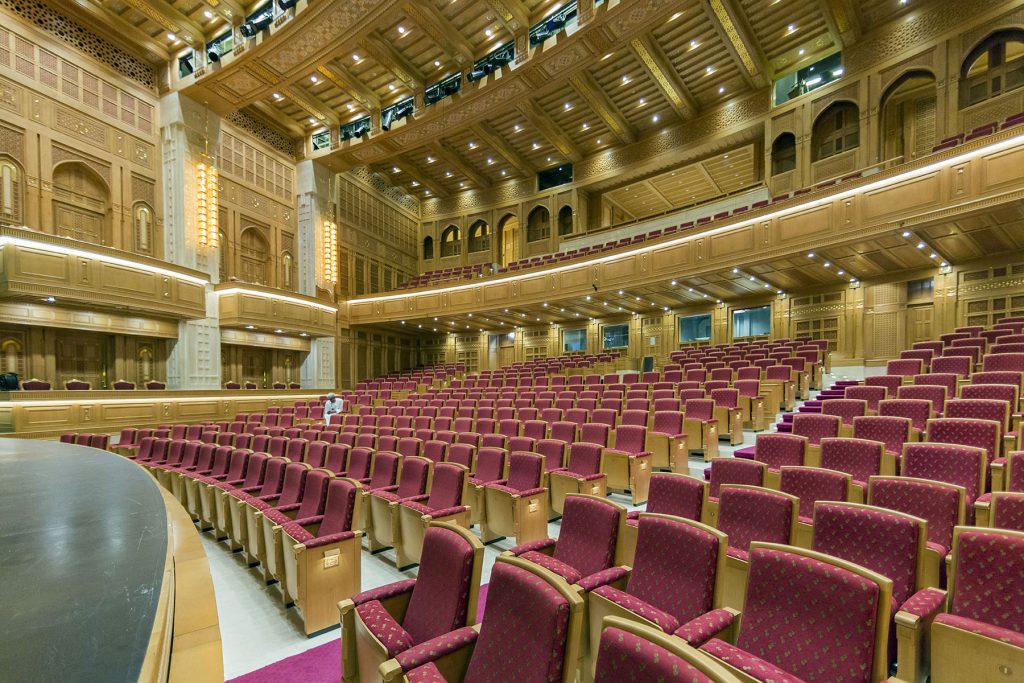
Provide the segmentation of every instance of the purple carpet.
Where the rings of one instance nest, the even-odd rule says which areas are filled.
[[[303,683],[337,683],[341,675],[341,660],[340,641],[333,641],[279,661],[257,670],[233,679],[230,683],[278,683],[294,681],[303,681]],[[480,588],[477,616],[478,623],[482,618],[488,589],[488,584],[483,584]]]

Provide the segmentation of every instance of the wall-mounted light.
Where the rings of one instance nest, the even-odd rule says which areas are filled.
[[[211,159],[207,157],[197,165],[197,200],[196,209],[197,241],[200,246],[215,249],[219,247],[219,240],[218,217],[219,212],[218,191],[218,172]]]
[[[323,276],[326,281],[337,283],[338,279],[338,272],[339,268],[338,259],[338,234],[337,225],[331,221],[325,221],[323,225],[322,245],[323,255]]]

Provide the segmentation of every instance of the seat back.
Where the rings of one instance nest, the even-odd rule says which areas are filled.
[[[333,478],[328,481],[326,489],[326,498],[323,510],[323,518],[316,533],[316,537],[324,537],[352,530],[353,521],[356,505],[357,496],[359,489],[356,483],[346,478]]]
[[[581,442],[592,443],[602,446],[607,446],[610,431],[608,425],[604,424],[590,423],[585,423],[580,428],[580,435],[578,440]]]
[[[654,607],[670,614],[683,624],[717,607],[714,598],[719,581],[718,568],[724,557],[728,540],[722,532],[698,522],[642,512],[638,521],[636,550],[626,592]]]
[[[374,455],[372,465],[372,474],[366,489],[374,490],[395,485],[397,479],[401,458],[396,453],[390,452],[379,452]]]
[[[429,459],[422,457],[407,457],[402,460],[398,488],[395,494],[401,499],[424,494],[427,489],[432,463]]]
[[[852,425],[855,418],[867,414],[868,406],[867,401],[853,398],[844,398],[840,399],[827,399],[821,402],[821,414],[839,416],[843,425]],[[871,387],[871,389],[877,389],[877,387]]]
[[[867,498],[868,504],[901,512],[925,519],[928,524],[928,540],[941,548],[940,554],[944,556],[951,550],[953,528],[964,521],[966,512],[963,488],[955,485],[917,478],[876,476],[870,478]]]
[[[756,438],[754,459],[767,465],[769,469],[776,470],[784,466],[800,466],[804,465],[808,441],[806,437],[793,434],[776,433],[758,434]]]
[[[738,648],[767,661],[800,679],[829,681],[833,683],[867,683],[886,679],[888,661],[885,645],[889,622],[891,581],[868,570],[812,551],[759,544],[751,550],[743,620],[736,644]],[[829,652],[827,659],[811,656],[810,652]]]
[[[919,518],[901,512],[852,503],[823,501],[814,505],[814,535],[812,549],[857,564],[889,578],[893,583],[893,597],[897,605],[902,605],[921,585],[928,525]]]
[[[852,438],[883,442],[885,446],[885,451],[894,455],[902,454],[903,444],[909,440],[913,423],[908,417],[877,415],[879,416],[866,416],[854,418]]]
[[[638,454],[645,451],[646,435],[647,430],[646,426],[638,425],[620,425],[615,431],[615,450],[625,452],[631,454]]]
[[[503,448],[486,447],[479,449],[476,455],[476,469],[474,473],[474,479],[480,482],[485,483],[499,480],[504,478],[504,471],[507,452]]]
[[[465,676],[466,681],[504,680],[513,666],[517,681],[562,681],[564,661],[571,661],[576,653],[566,651],[573,646],[568,640],[572,630],[572,616],[582,610],[582,598],[572,593],[570,588],[549,572],[517,558],[498,557],[492,570],[482,625]],[[515,654],[514,664],[509,661],[510,652]]]
[[[448,447],[445,461],[462,465],[468,469],[472,468],[476,447],[468,443],[455,443]]]
[[[987,467],[987,458],[984,449],[960,445],[918,442],[905,444],[899,472],[904,476],[945,482],[963,487],[966,496],[965,503],[969,520],[973,518],[973,503],[985,490]]]
[[[714,413],[715,401],[711,399],[687,399],[684,404],[684,411],[686,419],[694,419],[704,421],[713,419]]]
[[[585,577],[611,567],[614,563],[619,531],[625,519],[625,508],[609,500],[590,496],[571,494],[565,497],[560,534],[553,553],[555,558],[573,567]]]
[[[719,498],[721,486],[728,484],[739,484],[753,486],[763,486],[767,465],[760,462],[736,458],[716,458],[711,461],[708,496],[712,498]]]
[[[1024,583],[1019,579],[1024,573],[1024,533],[991,529],[960,528],[956,530],[953,568],[949,580],[949,612],[954,615],[964,617],[1020,633],[1024,633],[1024,615],[1019,607],[1024,603]]]
[[[276,502],[278,506],[295,504],[301,501],[306,477],[310,469],[305,463],[291,462],[284,468],[284,478],[280,490],[279,496]]]
[[[819,445],[822,439],[839,436],[841,420],[838,416],[808,413],[796,413],[793,418],[792,434],[808,437],[808,445]]]
[[[337,474],[344,472],[347,464],[348,454],[350,447],[344,444],[333,443],[329,445],[327,451],[324,462],[323,467]]]
[[[888,399],[879,403],[879,414],[883,416],[902,417],[910,419],[914,430],[924,431],[933,412],[934,403],[930,400],[919,398],[899,398],[897,399]],[[906,389],[924,389],[939,393],[944,396],[944,390],[940,387],[906,387]]]
[[[706,497],[708,484],[702,480],[687,475],[674,473],[656,473],[651,475],[646,512],[669,515],[696,521],[700,521],[704,501]]]
[[[791,538],[798,502],[793,496],[764,488],[730,484],[721,487],[717,528],[728,536],[731,553],[745,558],[751,542],[757,541],[788,544]]]
[[[349,449],[348,460],[345,476],[358,480],[369,478],[374,452],[372,449],[361,447],[353,447]]]
[[[507,487],[519,491],[531,490],[539,487],[542,480],[542,474],[544,470],[544,458],[537,454],[525,452],[513,452],[508,456],[509,468]]]
[[[574,443],[569,446],[568,467],[569,471],[582,475],[590,475],[597,474],[600,470],[602,449],[598,444],[584,443]]]
[[[998,456],[1000,448],[1001,432],[1001,426],[999,422],[988,420],[964,418],[934,418],[928,421],[926,428],[926,440],[932,442],[966,445],[985,449],[989,462]]]
[[[466,467],[450,462],[436,464],[433,469],[433,476],[429,496],[426,505],[432,509],[437,510],[462,505],[462,498],[466,476],[468,471]]]
[[[289,462],[282,457],[270,457],[267,461],[262,485],[257,495],[261,497],[279,494],[283,488],[285,471]],[[301,469],[305,470],[304,465]]]
[[[414,643],[418,644],[475,622],[477,602],[483,553],[483,547],[469,532],[447,525],[431,525],[424,533],[422,552],[416,580],[401,626],[412,638]]]
[[[1010,427],[1011,404],[1004,400],[998,399],[970,398],[948,399],[945,405],[944,416],[948,418],[968,418],[997,421],[1001,426],[1001,431],[1006,432]]]
[[[800,518],[810,521],[812,517],[815,503],[819,501],[847,501],[852,476],[848,473],[840,471],[814,467],[797,467],[787,466],[781,468],[779,490],[794,496],[798,499],[798,514]]]
[[[886,388],[888,397],[895,397],[898,389],[903,383],[902,377],[897,375],[874,375],[865,377],[864,382],[865,386],[881,386]]]

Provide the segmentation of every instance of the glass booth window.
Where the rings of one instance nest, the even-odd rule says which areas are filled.
[[[711,314],[702,314],[683,317],[679,319],[679,342],[689,342],[710,340],[711,332]]]
[[[629,323],[615,325],[606,325],[603,329],[603,349],[615,349],[627,347],[629,342]]]
[[[565,330],[563,334],[563,340],[564,352],[586,351],[587,345],[587,331],[585,327],[580,329]]]
[[[773,92],[774,105],[778,106],[786,102],[830,83],[840,78],[844,72],[841,53],[837,52],[824,58],[813,64],[797,71],[785,75],[775,81]]]
[[[737,310],[733,312],[733,339],[738,338],[769,335],[770,323],[771,316],[770,305],[756,308]]]

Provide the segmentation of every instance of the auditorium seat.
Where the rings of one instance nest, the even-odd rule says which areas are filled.
[[[549,471],[548,477],[551,513],[562,515],[565,497],[569,494],[586,494],[602,497],[607,496],[607,475],[601,471],[602,450],[599,445],[587,443],[575,443],[569,445],[567,466]]]
[[[701,521],[706,524],[717,527],[721,487],[728,484],[735,484],[762,487],[766,481],[767,465],[763,463],[744,459],[721,457],[713,460],[707,471],[709,486],[706,500],[703,508]]]
[[[710,635],[722,631],[721,626],[708,634],[699,622],[703,616],[714,610],[731,615],[721,608],[722,567],[725,561],[728,539],[724,533],[695,521],[644,512],[639,518],[635,558],[628,570],[625,585],[621,588],[611,585],[602,585],[592,590],[587,597],[587,614],[588,626],[583,647],[584,671],[593,671],[599,655],[598,646],[603,620],[608,617],[621,617],[681,637],[694,647],[700,646]]]
[[[447,523],[466,528],[470,526],[469,511],[466,505],[469,468],[452,462],[445,462],[434,465],[429,494],[407,498],[399,502],[396,512],[398,519],[398,531],[394,540],[397,568],[403,569],[420,562],[427,527],[434,521]]]
[[[406,680],[412,682],[444,681],[454,683],[463,681],[506,680],[511,669],[517,680],[571,683],[575,681],[583,626],[583,599],[552,572],[515,557],[498,557],[493,568],[482,622],[476,626],[467,626],[410,648],[382,664],[379,670],[383,681]],[[434,662],[443,658],[461,663],[444,677]],[[522,623],[529,623],[532,628],[522,628]]]
[[[979,680],[979,672],[999,672],[1003,677],[1018,670],[1024,645],[1024,622],[1019,607],[1024,601],[1024,586],[1019,579],[1024,569],[1024,532],[959,527],[954,531],[947,612],[936,616],[931,629],[931,680],[935,683],[950,683],[969,680]]]
[[[988,462],[984,448],[940,443],[909,443],[904,446],[904,452],[900,464],[900,472],[902,476],[938,481],[956,485],[964,488],[964,502],[966,509],[966,523],[974,524],[974,507],[976,499],[985,492]]]
[[[328,484],[334,476],[331,472],[321,469],[310,469],[305,477],[299,499],[295,503],[285,504],[279,503],[272,508],[260,510],[256,516],[262,532],[262,543],[258,543],[259,559],[264,580],[269,583],[274,580],[281,581],[283,577],[284,545],[281,526],[291,521],[322,515],[325,507]],[[283,593],[285,603],[289,603],[289,596]]]
[[[807,413],[798,413],[793,416],[792,425],[792,434],[807,437],[807,453],[806,458],[807,464],[815,465],[821,462],[820,445],[822,439],[827,438],[840,437],[841,418],[831,415]]]
[[[637,505],[646,501],[651,471],[651,453],[645,450],[647,427],[639,425],[620,425],[614,431],[614,446],[603,449],[601,459],[601,471],[607,475],[607,486],[609,490],[630,493],[633,505]]]
[[[483,517],[481,521],[481,534],[485,543],[504,537],[512,537],[517,545],[545,538],[547,534],[548,509],[548,491],[540,485],[543,479],[544,458],[536,453],[513,452],[508,457],[508,478],[489,482],[483,484]]]
[[[722,599],[723,606],[742,609],[747,582],[750,544],[755,541],[786,544],[793,544],[798,518],[799,500],[792,495],[756,486],[730,484],[721,486],[716,528],[727,535],[729,544],[726,560],[723,568]]]
[[[885,680],[888,674],[887,643],[892,580],[843,560],[809,550],[764,543],[756,543],[751,546],[749,579],[737,633],[734,642],[715,637],[701,646],[701,650],[714,656],[746,680],[774,681],[821,680],[836,683],[873,682]],[[830,653],[827,658],[817,653]]]
[[[852,501],[855,497],[852,475],[845,472],[817,467],[782,466],[777,489],[798,499],[798,517],[792,541],[793,545],[810,548],[813,534],[812,524],[815,504],[819,501]]]
[[[367,515],[366,523],[366,534],[370,550],[374,552],[394,546],[400,532],[397,506],[402,502],[422,496],[427,492],[434,463],[427,458],[419,457],[407,457],[402,459],[398,479],[398,484],[376,490],[370,493],[365,511]]]
[[[298,517],[281,525],[282,550],[281,565],[279,570],[280,586],[285,604],[294,603],[303,620],[304,630],[307,636],[336,624],[338,620],[337,606],[339,601],[348,599],[359,590],[361,574],[361,534],[358,530],[360,484],[346,478],[330,478],[327,482],[322,514]]]
[[[698,452],[702,454],[705,461],[709,462],[718,456],[718,420],[714,417],[715,405],[714,400],[699,398],[684,399],[684,416],[683,431],[686,437],[686,442],[689,452]]]
[[[475,466],[468,477],[467,498],[467,504],[470,508],[470,525],[479,524],[483,517],[484,509],[484,486],[489,483],[496,482],[505,478],[507,452],[504,448],[490,447],[485,446],[476,451]]]
[[[757,434],[753,451],[753,459],[766,465],[767,469],[765,475],[764,485],[770,488],[778,488],[778,484],[781,466],[803,466],[811,464],[808,459],[808,437],[793,434],[777,433],[771,434]]]
[[[282,481],[276,492],[265,495],[244,495],[239,498],[239,503],[243,508],[245,518],[244,522],[246,527],[243,548],[247,562],[251,566],[262,562],[264,567],[262,571],[266,580],[265,567],[266,549],[264,536],[262,532],[262,512],[280,505],[291,506],[300,502],[306,477],[311,468],[305,463],[290,462],[284,469]]]
[[[976,525],[981,526],[991,526],[990,505],[994,492],[1001,491],[1024,493],[1024,451],[1010,452],[1005,458],[999,458],[993,461],[991,468],[991,487],[993,493],[987,493],[979,497],[975,503]]]

